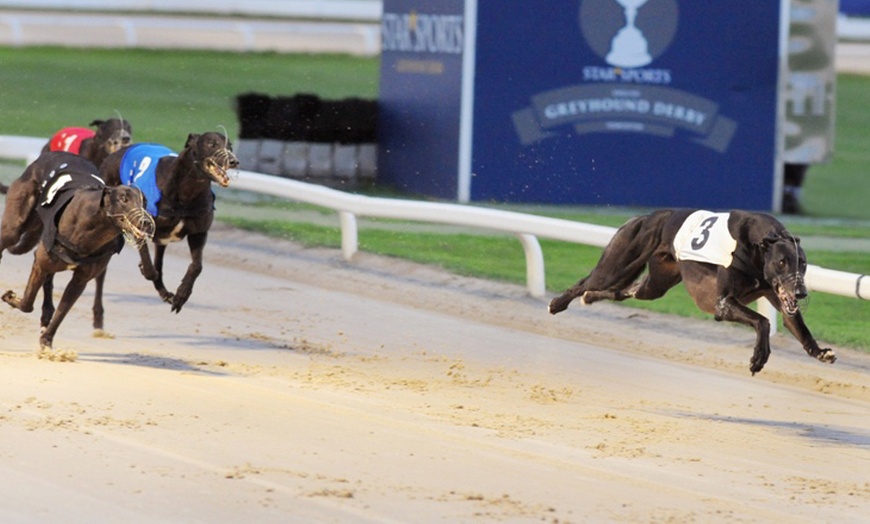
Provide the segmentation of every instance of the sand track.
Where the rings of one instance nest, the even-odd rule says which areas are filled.
[[[832,367],[807,358],[793,340],[779,334],[769,366],[754,378],[747,372],[752,332],[714,322],[678,319],[600,304],[549,317],[544,301],[527,298],[522,288],[464,278],[414,264],[362,254],[350,265],[332,250],[311,250],[218,226],[206,249],[206,267],[187,307],[174,316],[138,274],[134,253],[127,248],[109,267],[106,326],[115,339],[90,337],[90,289],[59,331],[55,346],[78,355],[75,363],[40,360],[34,356],[38,316],[0,308],[0,422],[4,436],[0,466],[6,480],[0,496],[0,518],[5,522],[65,521],[262,522],[560,522],[863,521],[870,510],[870,357],[840,348],[840,361]],[[23,287],[32,257],[5,256],[0,267],[0,291]],[[187,262],[184,246],[169,248],[167,283],[175,286]]]

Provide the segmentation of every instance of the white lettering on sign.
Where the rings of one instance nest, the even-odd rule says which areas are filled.
[[[462,15],[440,15],[411,12],[407,14],[391,13],[384,13],[382,19],[382,49],[386,51],[412,52],[419,53],[436,53],[461,54],[463,50],[464,34],[464,21]]]
[[[658,101],[653,104],[653,114],[657,116],[662,116],[671,119],[676,120],[698,126],[702,126],[706,119],[706,114],[700,111],[695,110],[678,104],[668,103]]]

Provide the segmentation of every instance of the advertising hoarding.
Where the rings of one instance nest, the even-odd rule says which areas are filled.
[[[709,3],[684,0],[550,0],[546,2],[505,2],[490,0],[456,2],[385,0],[383,30],[398,16],[408,30],[400,38],[410,44],[399,48],[387,41],[395,31],[385,32],[381,82],[382,136],[379,170],[386,182],[405,190],[461,201],[765,209],[776,208],[781,174],[779,128],[782,107],[777,97],[782,79],[783,5],[775,0]],[[462,26],[462,43],[453,54],[417,50],[428,33],[419,22],[421,15],[449,16]],[[468,162],[463,166],[460,150],[462,140],[468,140]],[[407,74],[408,69],[433,72]]]

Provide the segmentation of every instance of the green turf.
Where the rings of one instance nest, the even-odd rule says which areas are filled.
[[[314,93],[326,98],[353,96],[376,98],[378,90],[378,59],[333,55],[140,50],[104,50],[0,47],[0,77],[3,81],[0,103],[0,134],[47,137],[62,126],[87,124],[91,119],[110,117],[116,110],[133,123],[135,140],[159,142],[179,149],[188,133],[225,127],[233,138],[238,128],[233,105],[237,94],[253,91],[288,96],[301,92]],[[806,185],[804,202],[809,218],[786,218],[787,226],[799,235],[867,238],[870,209],[864,202],[870,191],[870,153],[865,132],[870,121],[870,77],[841,74],[838,80],[836,152],[830,164],[811,167]],[[518,242],[510,236],[416,233],[363,230],[359,238],[363,250],[440,265],[460,273],[521,283],[525,280],[524,258]],[[870,349],[870,303],[815,293],[807,311],[808,323],[819,337],[834,343]],[[547,285],[554,291],[568,286],[594,266],[601,249],[542,240],[547,268]],[[231,222],[314,245],[338,247],[340,240],[337,228],[287,221],[267,222],[236,217]],[[507,209],[615,226],[639,210],[542,206],[501,206]],[[809,253],[811,263],[847,271],[870,273],[867,253],[835,253],[822,251]],[[642,305],[653,309],[687,315],[699,315],[680,288],[662,300]],[[20,167],[7,167],[2,171],[5,181]],[[287,204],[254,204],[283,206]]]
[[[338,55],[209,52],[205,51],[70,49],[48,47],[26,48],[0,48],[0,74],[4,80],[0,106],[0,134],[48,137],[61,127],[72,125],[85,125],[95,118],[108,118],[117,111],[133,124],[135,140],[159,142],[174,148],[181,148],[188,133],[210,131],[224,125],[231,137],[237,136],[238,124],[234,108],[235,97],[239,94],[254,91],[274,95],[291,95],[301,92],[316,93],[325,98],[356,96],[376,98],[378,89],[378,59]]]
[[[870,219],[870,207],[867,202],[867,197],[870,193],[870,178],[867,174],[870,163],[870,149],[867,138],[868,125],[870,121],[870,77],[854,75],[839,75],[837,81],[835,152],[831,163],[810,167],[804,187],[804,200],[806,211],[814,216]]]

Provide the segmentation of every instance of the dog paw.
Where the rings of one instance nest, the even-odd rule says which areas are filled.
[[[175,297],[176,296],[172,293],[167,291],[160,291],[159,295],[162,301],[169,304],[173,304]]]
[[[548,306],[548,312],[553,315],[554,315],[567,309],[569,301],[564,300],[562,296],[552,299]]]
[[[13,307],[17,307],[17,303],[18,301],[16,293],[11,290],[7,290],[2,296],[2,300],[6,303]]]
[[[114,335],[106,331],[101,328],[95,328],[92,334],[92,338],[109,339],[115,339]]]
[[[176,294],[173,301],[172,300],[172,305],[171,312],[175,313],[179,313],[184,305],[187,301],[187,297],[183,297],[177,294]]]
[[[833,350],[826,348],[821,351],[816,357],[819,361],[833,364],[836,360],[836,356]]]
[[[749,370],[753,376],[764,368],[766,362],[758,360],[755,358],[750,359],[750,365]]]

